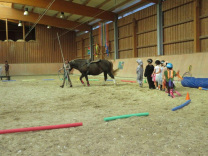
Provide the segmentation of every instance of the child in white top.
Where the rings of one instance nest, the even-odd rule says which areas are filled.
[[[154,75],[156,76],[155,81],[155,85],[156,89],[158,89],[158,85],[160,77],[161,70],[160,67],[160,62],[161,61],[157,60],[155,62],[156,65],[154,69],[153,74]]]
[[[159,79],[159,84],[158,82],[160,90],[164,89],[163,88],[162,83],[163,85],[163,77],[164,73],[163,69],[164,71],[164,66],[162,65],[166,62],[163,60],[159,63],[161,63],[160,66],[161,71]]]

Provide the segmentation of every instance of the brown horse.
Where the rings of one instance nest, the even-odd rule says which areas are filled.
[[[113,63],[111,61],[105,60],[92,61],[84,59],[76,59],[69,62],[70,68],[70,72],[73,68],[79,70],[81,73],[80,80],[83,85],[84,85],[82,78],[85,77],[88,86],[90,85],[88,79],[88,75],[98,75],[102,73],[104,73],[104,83],[107,79],[107,73],[113,80],[115,85],[116,83],[114,77],[118,69],[114,70],[113,69]]]

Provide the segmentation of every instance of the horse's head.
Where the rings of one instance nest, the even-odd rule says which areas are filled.
[[[74,68],[78,70],[84,65],[86,64],[86,59],[76,59],[69,62],[70,67],[70,71]]]
[[[74,67],[75,69],[75,61],[73,60],[68,62],[69,66],[69,71],[71,71]]]

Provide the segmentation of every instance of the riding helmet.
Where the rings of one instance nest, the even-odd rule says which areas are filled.
[[[168,63],[167,66],[168,69],[174,68],[173,67],[172,63]]]
[[[155,62],[156,65],[159,65],[160,63],[159,59],[158,61],[157,59]]]
[[[164,64],[166,62],[163,60],[161,60],[161,64]]]
[[[152,63],[154,61],[152,59],[148,59],[147,62]]]

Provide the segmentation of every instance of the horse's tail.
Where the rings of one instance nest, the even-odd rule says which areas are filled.
[[[119,71],[119,68],[115,70],[113,70],[113,75],[116,76],[118,71]]]
[[[110,61],[109,61],[111,65],[111,71],[114,76],[116,75],[119,70],[119,68],[115,70],[113,70],[113,63]]]

